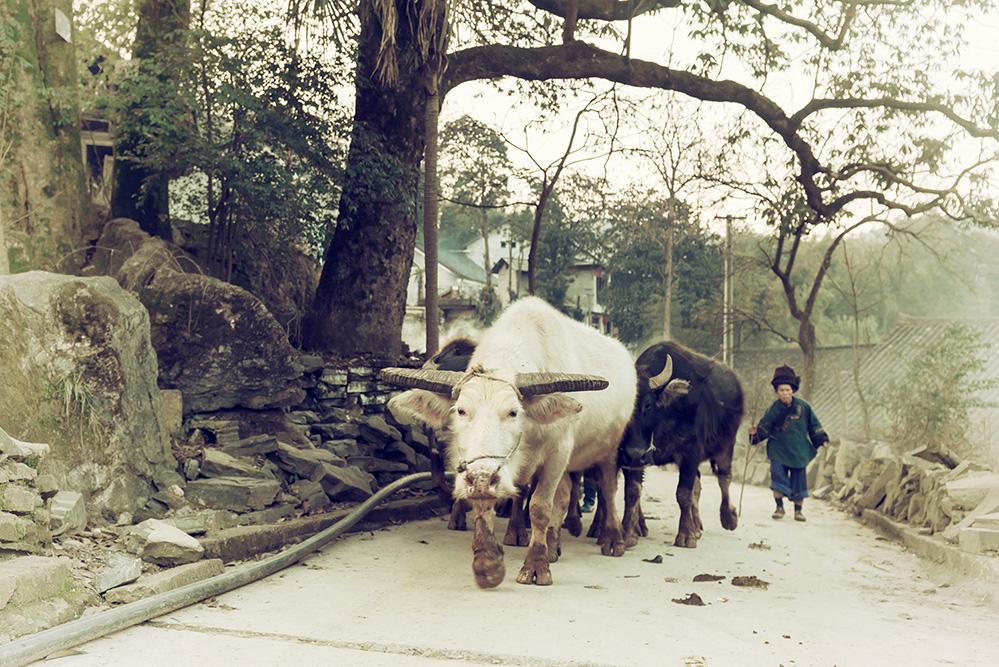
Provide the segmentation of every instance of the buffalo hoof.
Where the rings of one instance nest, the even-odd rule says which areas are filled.
[[[479,587],[485,589],[497,587],[505,578],[505,567],[502,554],[498,557],[484,553],[476,553],[473,559],[473,571],[476,583]]]
[[[610,540],[601,545],[601,553],[606,556],[619,557],[623,556],[626,548],[626,544],[622,538],[617,540]]]
[[[560,537],[552,531],[550,529],[547,536],[547,556],[549,562],[556,562],[561,555]]]
[[[625,548],[629,549],[637,546],[640,537],[638,533],[629,531],[625,533],[624,540]]]
[[[720,516],[722,525],[726,530],[735,530],[738,525],[738,517],[734,508],[730,506],[726,508],[722,508]]]
[[[532,561],[530,562],[525,562],[517,576],[517,582],[523,584],[545,586],[552,585],[553,581],[548,561]]]
[[[690,533],[678,532],[674,542],[674,546],[686,548],[696,548],[698,539],[697,534]]]
[[[639,518],[638,525],[638,534],[642,537],[648,537],[649,531],[645,518],[643,516]]]
[[[573,537],[577,537],[581,535],[582,531],[582,522],[580,517],[576,516],[567,516],[567,517],[563,525]]]
[[[519,528],[513,525],[508,525],[503,541],[503,544],[509,546],[528,546],[530,539],[529,531],[523,527]]]

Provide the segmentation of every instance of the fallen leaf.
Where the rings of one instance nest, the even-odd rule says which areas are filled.
[[[693,578],[693,582],[712,582],[724,580],[726,578],[724,575],[704,574],[698,574]]]

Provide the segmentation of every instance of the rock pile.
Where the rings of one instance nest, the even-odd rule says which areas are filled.
[[[322,512],[337,502],[354,502],[366,499],[380,487],[413,472],[430,470],[430,442],[420,426],[401,422],[389,414],[378,413],[389,394],[386,389],[370,387],[376,382],[350,380],[352,371],[342,371],[343,381],[332,398],[326,381],[317,382],[316,410],[300,410],[282,414],[213,413],[192,416],[187,422],[187,440],[181,464],[188,481],[184,498],[192,507],[243,516],[227,516],[230,523],[254,522],[255,516],[285,516]],[[159,497],[149,509],[165,513],[171,507]],[[351,383],[362,383],[376,393],[362,392],[358,386],[347,388]],[[329,378],[333,373],[324,370],[320,376]]]
[[[37,469],[40,462],[49,452],[48,445],[23,442],[13,438],[0,428],[0,555],[9,554],[39,553],[51,543],[53,533],[73,533],[86,525],[86,512],[80,494],[59,491],[51,475],[39,475]]]
[[[971,553],[999,552],[999,475],[982,465],[960,460],[948,452],[932,450],[922,446],[899,455],[886,444],[843,441],[836,446],[823,448],[809,467],[808,474],[813,496],[840,502],[857,515],[867,510],[875,510],[896,521],[909,523],[925,535],[937,535]]]

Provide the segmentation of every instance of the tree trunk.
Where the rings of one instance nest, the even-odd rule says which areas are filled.
[[[809,400],[814,386],[815,372],[815,362],[816,346],[815,329],[809,318],[801,321],[799,328],[798,343],[803,355],[802,382],[800,393],[804,399]]]
[[[89,202],[81,153],[79,113],[79,82],[75,46],[56,34],[55,10],[59,9],[72,21],[72,2],[68,0],[8,0],[0,4],[0,109],[0,206],[2,210],[5,241],[0,266],[16,272],[33,269],[73,273],[83,264],[84,253],[80,252]]]
[[[124,131],[116,143],[113,193],[111,199],[112,217],[127,217],[136,220],[146,232],[170,240],[172,235],[169,212],[169,175],[155,172],[134,159],[128,159],[129,155],[141,155],[143,151],[141,134],[136,131]],[[190,22],[190,0],[141,0],[138,5],[138,20],[132,56],[141,69],[144,60],[161,64],[181,62],[177,54],[182,52]],[[175,73],[168,65],[165,71],[160,71],[156,75],[162,88],[162,94],[170,94],[176,90]],[[137,100],[130,112],[136,111],[138,118],[133,122],[141,122],[148,100],[141,108]]]
[[[396,31],[400,83],[395,88],[379,83],[374,72],[382,31],[377,21],[362,8],[353,132],[340,202],[337,226],[325,256],[323,269],[315,299],[303,326],[303,343],[309,349],[333,349],[342,354],[375,354],[388,357],[399,355],[407,285],[415,245],[416,217],[415,197],[418,187],[419,166],[423,151],[426,94],[420,72],[414,61],[414,27],[410,21],[399,20]],[[401,16],[406,16],[403,0],[398,0]]]
[[[4,203],[2,198],[0,198],[0,275],[6,275],[10,273],[9,259],[6,242],[5,233],[6,222],[4,214]]]
[[[438,206],[439,182],[437,168],[438,146],[438,131],[440,99],[435,85],[427,99],[425,114],[425,139],[426,143],[424,163],[424,227],[425,281],[426,352],[429,359],[439,348],[439,312],[438,263]]]
[[[537,254],[539,249],[542,217],[543,218],[544,207],[547,198],[543,192],[536,207],[535,212],[532,229],[531,240],[528,256],[528,292],[531,296],[536,294],[536,274]]]
[[[491,272],[492,267],[491,262],[489,246],[488,210],[484,208],[481,211],[482,220],[481,229],[484,247],[484,263],[486,283],[486,287],[491,289],[492,285]]]

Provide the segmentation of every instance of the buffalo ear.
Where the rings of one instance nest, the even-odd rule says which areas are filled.
[[[442,395],[419,389],[412,389],[397,395],[388,401],[388,408],[393,414],[402,413],[410,415],[420,420],[434,430],[442,430],[452,406],[452,401]]]
[[[660,407],[665,408],[675,401],[687,395],[691,391],[690,383],[686,380],[677,378],[670,381],[661,391],[658,397],[657,402]]]
[[[553,393],[526,399],[524,405],[528,417],[537,422],[546,425],[578,413],[582,410],[582,405],[575,399],[563,393]]]

